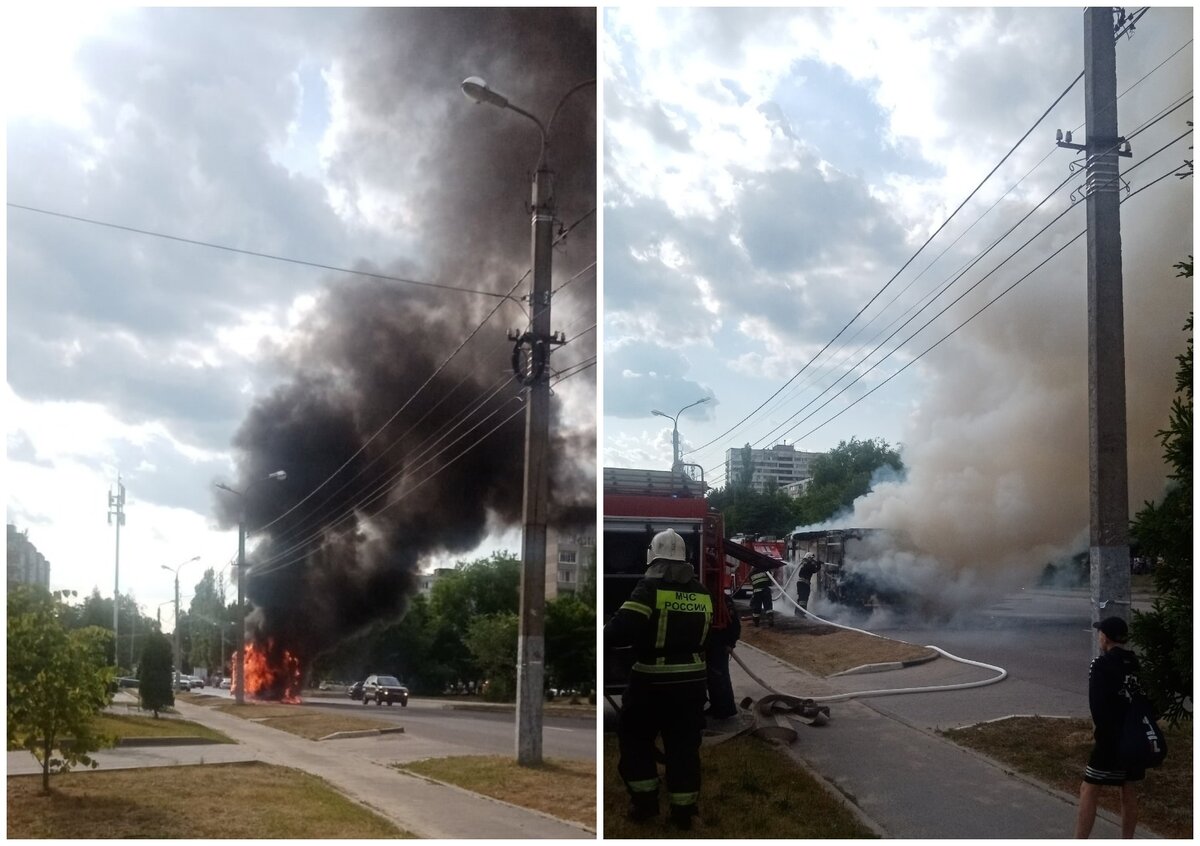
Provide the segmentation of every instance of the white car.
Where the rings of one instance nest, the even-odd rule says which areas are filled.
[[[219,684],[219,688],[227,690],[231,689],[231,680],[228,678],[223,678]]]

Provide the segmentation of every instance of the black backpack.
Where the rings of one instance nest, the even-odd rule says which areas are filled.
[[[1143,694],[1136,692],[1132,696],[1123,725],[1119,749],[1120,762],[1126,769],[1141,770],[1158,767],[1166,757],[1167,747],[1165,738],[1155,719],[1149,702]]]

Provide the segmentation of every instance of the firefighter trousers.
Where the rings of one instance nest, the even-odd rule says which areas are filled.
[[[674,808],[694,810],[698,799],[700,784],[700,744],[705,723],[703,713],[706,697],[704,679],[686,682],[650,684],[634,680],[625,690],[618,726],[619,756],[618,771],[626,785],[634,805],[657,807],[659,783],[655,744],[656,738],[662,736],[665,757],[666,781],[669,803]]]

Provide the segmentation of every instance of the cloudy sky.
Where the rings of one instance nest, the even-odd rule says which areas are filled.
[[[855,524],[900,527],[918,535],[922,548],[961,562],[982,546],[1008,550],[1022,533],[1019,557],[1027,562],[1078,543],[1087,523],[1086,258],[1081,238],[926,356],[923,352],[1085,228],[1082,203],[1008,261],[1001,262],[1066,209],[1083,176],[1067,180],[1077,153],[1054,146],[1056,128],[1084,138],[1083,82],[1076,84],[976,195],[901,273],[902,268],[1083,70],[1082,9],[620,9],[603,12],[604,138],[604,463],[611,466],[670,466],[671,425],[650,410],[676,411],[699,398],[712,397],[679,420],[686,456],[721,486],[725,449],[784,442],[820,452],[854,436],[903,444],[909,482],[861,506]],[[1165,424],[1191,291],[1171,266],[1192,252],[1192,183],[1171,176],[1122,205],[1132,504],[1160,494],[1164,475],[1153,432]],[[1150,160],[1149,155],[1189,130],[1190,101],[1151,127],[1146,124],[1192,95],[1192,10],[1153,8],[1117,46],[1119,130],[1131,139],[1135,157],[1121,160],[1131,194],[1190,159],[1190,135]],[[914,337],[916,330],[977,281],[980,285]]]
[[[503,298],[529,267],[528,179],[539,153],[538,128],[514,113],[469,102],[458,89],[465,76],[478,75],[544,121],[568,87],[595,75],[593,12],[347,9],[144,9],[101,12],[78,6],[69,16],[26,7],[6,25],[7,101],[7,264],[6,515],[51,561],[51,587],[113,594],[115,535],[106,521],[107,497],[120,472],[128,493],[120,542],[120,583],[150,614],[173,593],[171,567],[199,554],[182,572],[184,601],[205,567],[223,568],[237,552],[233,512],[213,482],[243,487],[276,467],[262,465],[278,446],[262,417],[309,385],[325,408],[337,407],[358,442],[405,402],[407,394],[360,396],[372,384],[415,390],[496,306],[500,307],[454,366],[490,387],[509,368],[505,330],[525,325],[527,280]],[[552,147],[559,217],[578,226],[555,249],[553,328],[571,339],[553,363],[560,372],[595,355],[595,89],[590,87],[563,106]],[[501,546],[518,549],[520,533],[488,504],[485,524],[421,550],[423,563]],[[596,415],[594,368],[554,388],[561,428],[587,447]],[[276,486],[282,504],[299,502],[320,480],[317,471],[351,457],[315,437],[293,456],[287,481]],[[417,426],[418,402],[393,424]],[[407,284],[399,280],[434,283],[475,293]],[[384,380],[383,367],[404,373],[404,381]],[[296,264],[248,254],[257,253],[324,266]]]

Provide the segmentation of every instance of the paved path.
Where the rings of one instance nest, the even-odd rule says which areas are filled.
[[[1071,838],[1076,811],[1075,799],[1011,774],[994,763],[923,728],[879,711],[870,703],[887,701],[888,697],[831,703],[832,720],[823,728],[802,727],[788,753],[821,776],[849,799],[888,837],[909,839],[930,838]],[[817,698],[855,690],[897,688],[989,678],[996,674],[940,658],[918,667],[831,679],[817,678],[744,644],[736,650],[753,672],[780,692]],[[766,692],[735,663],[731,667],[736,696],[760,697]],[[1119,824],[1103,810],[1092,833],[1097,838],[1119,838]],[[995,685],[955,693],[921,695],[1008,697],[1004,690],[1010,679]]]
[[[418,837],[442,839],[593,839],[594,833],[578,825],[452,787],[406,774],[389,767],[388,763],[437,756],[442,750],[427,742],[414,742],[403,734],[325,741],[312,741],[205,707],[178,702],[176,706],[182,717],[216,729],[237,741],[237,745],[221,744],[144,748],[119,748],[95,754],[101,769],[199,764],[254,760],[301,770],[323,778],[341,792]],[[34,758],[28,752],[8,752],[9,775],[41,772]]]

